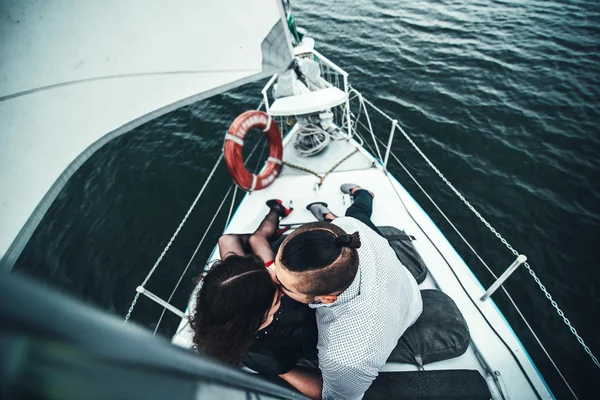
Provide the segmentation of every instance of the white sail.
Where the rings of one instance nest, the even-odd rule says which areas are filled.
[[[32,0],[26,1],[2,1],[0,5],[0,160],[0,266],[10,268],[47,209],[73,172],[103,144],[151,119],[182,106],[285,69],[294,57],[281,0],[234,0],[223,2],[200,0],[161,1],[157,0],[106,0],[102,1]]]

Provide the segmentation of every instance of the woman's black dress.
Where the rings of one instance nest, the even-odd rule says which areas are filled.
[[[317,360],[317,331],[314,310],[309,308],[308,305],[297,302],[285,295],[281,298],[281,304],[270,325],[264,329],[258,331],[256,337],[243,361],[244,365],[257,372],[266,375],[279,375],[290,371],[300,359]]]

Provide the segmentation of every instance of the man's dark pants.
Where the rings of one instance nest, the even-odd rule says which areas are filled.
[[[347,209],[345,216],[354,218],[362,222],[368,226],[376,232],[381,236],[383,236],[379,229],[375,226],[371,220],[372,211],[373,203],[373,198],[368,190],[360,189],[355,191],[353,196],[354,200],[353,204]]]

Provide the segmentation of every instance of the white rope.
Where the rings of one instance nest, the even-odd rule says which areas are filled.
[[[221,153],[205,182],[174,233],[150,271],[140,286],[144,287],[147,283],[164,257],[190,215],[214,174],[220,162],[224,158],[224,153]],[[133,300],[124,321],[124,324],[128,322],[139,298],[140,293],[136,292]],[[189,265],[193,259],[200,245],[199,245],[193,255],[184,272],[180,277],[178,282],[169,300],[170,301]],[[236,186],[229,212],[226,225],[227,227],[232,212],[235,200],[235,195],[237,191],[237,186]],[[223,204],[222,203],[201,240],[201,243],[214,222],[215,219]],[[253,148],[244,164],[247,163],[254,153],[260,142],[257,142]],[[261,101],[256,109],[259,110],[264,106],[264,101]],[[164,309],[157,324],[156,331],[164,314]],[[231,190],[231,186],[224,198],[225,199]],[[226,136],[231,136],[233,135],[226,134]]]
[[[393,152],[389,152],[392,156],[424,194],[440,213],[469,248],[481,262],[493,277],[497,279],[496,275],[456,227],[427,192]],[[501,286],[501,288],[517,311],[519,315],[543,351],[574,397],[578,400],[578,398],[563,374],[546,349],[539,338],[522,313],[504,286]],[[386,174],[396,194],[402,203],[406,211],[410,214],[410,212],[404,203],[399,194],[396,190],[390,178],[390,173],[386,171]],[[378,138],[382,145],[385,144]]]
[[[351,88],[350,91],[356,93],[357,97],[358,97],[360,106],[359,111],[359,113],[361,108],[364,110],[368,125],[369,129],[370,134],[371,133],[374,144],[380,161],[383,162],[383,158],[376,140],[376,137],[372,128],[372,127],[369,114],[367,109],[365,105],[364,105],[366,100],[363,98],[362,94],[354,89]]]
[[[214,165],[207,179],[200,190],[174,233],[151,269],[140,286],[144,287],[147,283],[171,246],[189,217],[213,176],[224,155],[222,152]],[[139,298],[140,293],[137,291],[125,318],[124,323],[127,323],[130,318],[132,313]]]
[[[298,129],[293,146],[298,155],[304,157],[308,157],[316,154],[323,150],[330,142],[331,138],[329,133],[317,124],[311,123],[302,124],[298,123]]]
[[[232,188],[235,187],[225,227],[227,226],[231,217],[232,212],[235,201],[235,197],[238,189],[237,185],[231,185],[229,188],[215,214],[189,261],[185,269],[181,275],[167,302],[168,303],[170,302],[174,294],[178,288],[183,277],[185,275],[203,242],[214,222]],[[244,164],[245,166],[256,150],[260,142],[257,142],[254,146]],[[154,335],[156,333],[164,315],[165,310],[163,310],[155,328]]]
[[[428,193],[420,184],[417,180],[404,165],[395,154],[392,150],[390,154],[403,169],[450,225],[468,247],[484,266],[493,277],[497,279],[496,275],[458,229],[446,215]],[[557,365],[550,355],[533,329],[515,302],[506,289],[503,286],[502,289],[533,336],[569,390],[574,398],[578,398],[571,387],[566,378],[562,373]],[[390,180],[390,183],[407,212],[410,214],[410,212],[406,206]],[[357,119],[357,123],[367,130],[370,129]],[[376,139],[382,146],[387,147],[381,139],[377,138]],[[375,153],[367,141],[366,144],[374,155]],[[361,137],[357,130],[356,133],[357,137]],[[390,179],[388,173],[388,179]]]
[[[369,150],[372,154],[376,154],[376,152],[371,146],[363,137],[357,129],[357,125],[360,125],[367,130],[370,130],[360,121],[361,111],[360,106],[356,117],[352,112],[350,116],[355,118],[356,124],[352,128],[353,135],[358,141],[361,147],[365,144]],[[354,95],[356,96],[349,99],[351,100],[358,96]],[[373,133],[371,132],[372,137],[375,137]]]
[[[513,248],[506,240],[466,199],[448,180],[442,173],[421,150],[407,133],[398,125],[397,127],[403,135],[417,152],[446,184],[479,219],[515,256],[521,254]],[[597,367],[600,368],[600,363],[594,355],[563,312],[532,269],[528,262],[525,262],[524,265],[539,287],[563,321],[567,326]],[[363,99],[364,102],[372,107],[391,122],[394,120],[367,99]]]
[[[228,226],[232,216],[233,210],[235,203],[238,187],[239,186],[235,185],[229,210],[228,215],[226,219],[226,222],[224,226],[223,232],[225,231]]]
[[[422,157],[446,184],[481,221],[514,255],[518,256],[520,253],[513,248],[506,240],[466,199],[448,180],[426,156],[402,128],[398,126],[400,131]],[[563,312],[532,269],[528,262],[525,262],[524,265],[532,277],[558,314],[560,316],[586,352],[598,368],[600,368],[600,363],[594,355]]]
[[[369,150],[371,154],[375,154],[375,151],[368,142],[366,142],[360,133],[357,128],[357,124],[362,126],[366,129],[368,130],[364,124],[359,120],[360,116],[360,108],[359,111],[357,115],[355,117],[353,113],[351,113],[351,116],[355,118],[356,124],[352,127],[352,131],[353,137],[354,138],[358,141],[359,144],[362,148],[365,144]]]
[[[233,183],[229,188],[222,200],[219,206],[212,219],[195,249],[184,270],[180,276],[175,286],[166,302],[170,303],[182,280],[185,275],[208,234],[217,217],[223,206],[229,194],[235,185]],[[156,326],[153,334],[155,335],[159,327],[165,313],[166,309],[164,307]]]

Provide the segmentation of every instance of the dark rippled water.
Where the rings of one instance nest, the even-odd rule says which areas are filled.
[[[528,256],[535,271],[596,354],[600,354],[600,338],[597,319],[600,311],[598,257],[600,217],[600,6],[596,0],[568,1],[430,1],[412,2],[384,1],[336,2],[313,0],[294,4],[295,19],[316,38],[318,49],[349,72],[352,84],[385,111],[397,117],[438,167],[518,250]],[[168,114],[107,145],[85,164],[63,191],[36,232],[16,267],[57,288],[120,316],[125,315],[133,294],[169,239],[207,175],[221,149],[224,130],[237,114],[258,104],[260,82]],[[527,272],[522,268],[505,285],[581,398],[598,398],[600,372],[577,342]],[[497,274],[514,258],[399,137],[393,147]],[[223,167],[147,287],[161,297],[168,297],[231,180]],[[502,293],[494,297],[559,398],[570,398],[567,391]],[[403,172],[391,168],[439,225],[485,286],[493,280]],[[201,270],[223,226],[226,215],[221,215],[174,298],[174,305],[184,309],[194,275]],[[161,309],[143,298],[134,312],[133,319],[153,329]],[[173,332],[177,320],[168,314],[159,332],[167,337]],[[375,127],[385,138],[390,126],[376,123]]]

